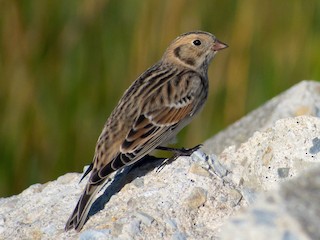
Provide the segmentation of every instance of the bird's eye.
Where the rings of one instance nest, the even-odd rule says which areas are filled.
[[[196,47],[197,46],[201,45],[201,41],[197,39],[198,40],[194,40],[193,43]]]

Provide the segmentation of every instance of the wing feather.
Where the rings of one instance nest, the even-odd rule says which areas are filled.
[[[151,101],[153,105],[150,104],[148,109],[139,115],[132,128],[121,145],[120,152],[123,153],[134,153],[134,156],[131,161],[133,162],[139,159],[167,140],[171,138],[183,127],[190,121],[185,121],[193,115],[197,100],[194,93],[198,90],[196,84],[186,84],[179,88],[172,86],[172,84],[177,84],[176,79],[172,79],[159,87],[158,91],[154,91],[158,96],[150,95],[148,99],[159,99],[163,98],[167,101],[161,105],[158,101]],[[195,75],[187,76],[183,76],[189,78],[188,82],[195,81],[199,83],[201,82],[200,77],[194,76]],[[171,92],[175,89],[175,98],[168,96],[168,88]]]

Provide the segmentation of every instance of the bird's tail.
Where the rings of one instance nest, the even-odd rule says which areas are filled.
[[[99,191],[103,185],[104,184],[93,184],[89,182],[86,186],[84,191],[79,200],[73,212],[69,218],[67,222],[65,227],[65,231],[67,231],[73,228],[77,231],[80,231],[82,228],[87,219],[88,214],[91,206],[93,202],[94,197]]]

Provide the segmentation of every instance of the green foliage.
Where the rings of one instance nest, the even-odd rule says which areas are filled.
[[[164,0],[160,1],[138,0],[103,0],[61,1],[39,0],[30,1],[2,0],[0,6],[0,196],[16,194],[31,184],[38,182],[44,183],[70,171],[81,171],[83,166],[91,162],[96,141],[106,119],[124,91],[137,76],[160,58],[166,47],[176,36],[184,32],[199,29],[211,32],[230,45],[228,49],[218,54],[210,68],[210,92],[209,99],[203,112],[180,136],[179,145],[190,147],[203,141],[272,97],[303,79],[320,79],[320,2],[315,0],[303,1],[279,1],[275,0],[263,1],[245,0],[241,1],[229,0],[224,1],[210,0],[195,1],[187,0]]]

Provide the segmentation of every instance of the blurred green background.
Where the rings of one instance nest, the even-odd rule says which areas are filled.
[[[76,0],[61,1],[45,0],[0,0],[0,196],[7,196],[18,193],[33,183],[43,183],[71,171],[81,172],[83,167],[91,162],[96,141],[105,121],[124,91],[137,76],[159,59],[167,46],[176,36],[184,32],[200,29],[214,33],[219,39],[229,44],[230,48],[218,54],[210,68],[209,75],[211,85],[209,99],[204,110],[198,118],[180,134],[179,145],[189,147],[202,142],[269,99],[304,79],[320,79],[320,1],[278,0],[259,1],[249,0],[198,0],[163,0],[159,1],[141,0]]]

